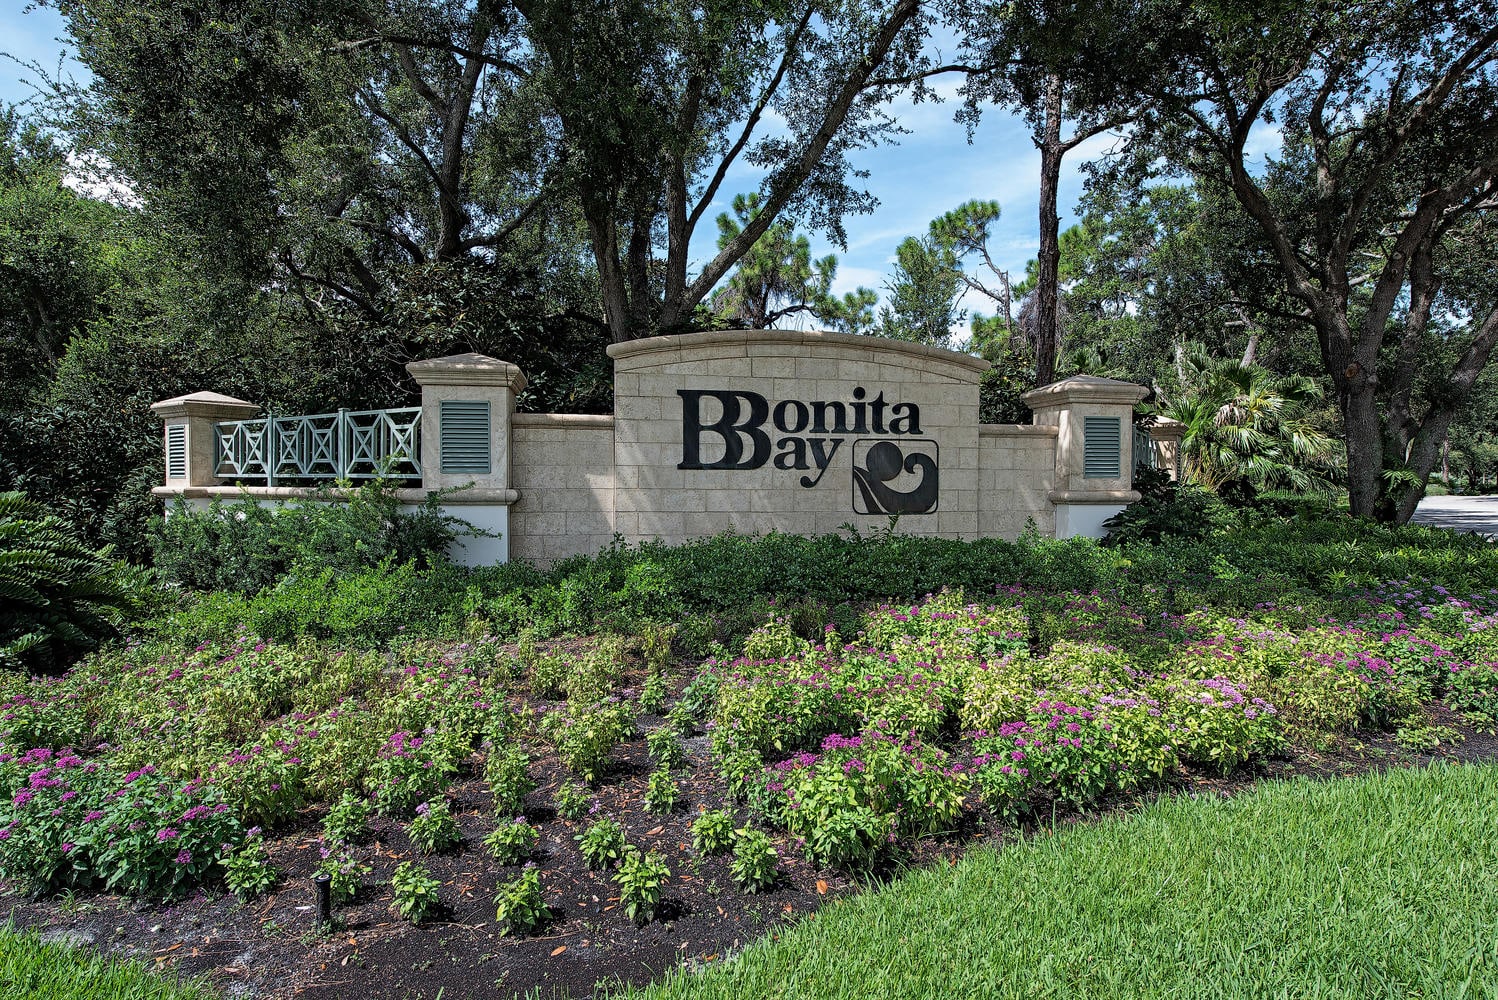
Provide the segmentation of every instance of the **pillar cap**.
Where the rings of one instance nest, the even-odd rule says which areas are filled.
[[[159,401],[151,405],[151,409],[163,420],[184,417],[198,417],[219,420],[234,420],[254,418],[262,409],[259,405],[215,392],[200,391]]]
[[[1060,381],[1036,388],[1022,395],[1022,400],[1033,410],[1075,403],[1112,404],[1134,406],[1145,398],[1149,392],[1145,387],[1130,382],[1089,375],[1076,375]]]
[[[419,385],[474,386],[506,388],[518,393],[526,386],[527,380],[518,365],[476,353],[466,353],[440,358],[409,362],[405,368]]]

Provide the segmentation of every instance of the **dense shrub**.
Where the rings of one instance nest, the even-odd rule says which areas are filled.
[[[179,498],[169,516],[153,525],[152,542],[154,562],[164,578],[192,589],[251,594],[276,584],[288,575],[328,569],[341,574],[367,570],[382,564],[414,562],[420,567],[444,563],[446,547],[468,526],[440,511],[441,494],[434,493],[413,513],[404,508],[392,485],[377,481],[340,491],[323,487],[316,500],[295,504],[280,500],[267,507],[248,497],[228,505],[215,498],[207,511],[194,510]]]
[[[0,493],[0,667],[51,670],[64,666],[111,635],[126,613],[138,607],[145,591],[142,574],[111,563],[109,550],[92,550],[64,520],[48,513],[20,492]]]

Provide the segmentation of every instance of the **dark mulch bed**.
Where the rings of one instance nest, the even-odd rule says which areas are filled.
[[[650,766],[642,738],[629,745],[598,793],[603,812],[622,822],[632,843],[664,854],[672,870],[665,917],[640,928],[625,919],[607,875],[588,871],[572,839],[587,823],[558,820],[549,808],[550,794],[567,776],[553,757],[540,759],[532,772],[544,783],[528,802],[530,818],[543,832],[535,857],[555,920],[538,936],[501,936],[492,902],[497,884],[517,875],[518,868],[496,866],[479,844],[493,825],[490,796],[482,781],[468,780],[451,791],[466,840],[460,852],[423,859],[442,883],[446,912],[418,928],[391,916],[389,880],[398,862],[414,856],[399,823],[377,818],[364,855],[374,868],[359,899],[338,911],[343,927],[332,934],[316,934],[312,872],[318,863],[317,810],[269,845],[283,876],[276,892],[246,905],[227,895],[206,893],[171,905],[144,904],[104,895],[19,901],[10,910],[17,924],[192,975],[207,974],[228,997],[358,997],[362,1000],[419,1000],[506,997],[534,991],[543,996],[585,997],[623,982],[642,983],[683,965],[713,963],[791,920],[810,919],[825,902],[859,890],[849,877],[808,865],[789,842],[780,841],[782,879],[771,892],[745,896],[733,886],[726,859],[697,860],[690,848],[689,824],[700,808],[724,807],[722,792],[707,759],[707,739],[701,736],[687,743],[690,769],[683,783],[685,805],[669,817],[652,816],[640,804]],[[1443,708],[1434,708],[1431,720],[1458,729],[1467,739],[1426,755],[1403,751],[1389,735],[1366,735],[1327,751],[1303,750],[1227,779],[1183,774],[1174,792],[1229,793],[1262,780],[1295,776],[1334,777],[1434,760],[1498,760],[1498,739],[1467,727]],[[955,836],[921,842],[909,864],[954,861],[964,849],[1010,833],[979,816]],[[1045,824],[1085,821],[1091,814],[1045,815]],[[1138,800],[1121,799],[1104,805],[1101,812],[1125,808]]]

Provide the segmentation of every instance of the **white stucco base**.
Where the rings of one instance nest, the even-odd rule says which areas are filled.
[[[1085,537],[1100,539],[1106,536],[1108,532],[1104,525],[1107,520],[1125,508],[1126,504],[1071,504],[1059,503],[1055,506],[1056,538]]]

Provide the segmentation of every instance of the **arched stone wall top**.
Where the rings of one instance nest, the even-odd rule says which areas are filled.
[[[842,361],[887,365],[975,384],[991,365],[982,359],[962,353],[925,345],[883,338],[817,331],[767,330],[730,330],[648,338],[613,344],[606,351],[614,361],[616,372],[637,372],[674,365],[737,358],[802,358],[836,363]]]

